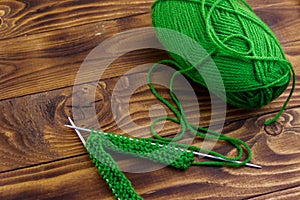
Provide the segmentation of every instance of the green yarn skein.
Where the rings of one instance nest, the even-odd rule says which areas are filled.
[[[226,101],[233,106],[244,108],[254,108],[261,107],[269,103],[283,93],[289,84],[291,77],[291,72],[294,72],[290,63],[286,58],[279,42],[274,34],[268,26],[256,15],[245,0],[157,0],[152,6],[152,19],[154,27],[170,29],[186,35],[190,37],[203,47],[207,51],[214,61],[221,75],[226,92]],[[185,60],[176,54],[169,53],[188,77],[206,87],[206,85],[200,74]],[[157,36],[166,49],[179,48],[187,55],[192,54],[192,50],[167,35],[156,30]],[[214,75],[212,74],[208,78],[214,81]],[[217,95],[219,91],[211,91]],[[284,107],[284,109],[289,100],[291,93]]]

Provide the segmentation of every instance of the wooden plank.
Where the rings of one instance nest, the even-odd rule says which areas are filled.
[[[7,99],[13,97],[21,96],[73,85],[76,77],[77,72],[80,66],[89,52],[107,38],[116,33],[124,31],[129,29],[141,27],[151,23],[149,17],[143,15],[114,21],[90,24],[67,29],[68,30],[59,30],[53,33],[49,32],[42,33],[16,38],[4,40],[0,41],[0,66],[1,72],[0,91],[2,91],[1,99]],[[136,56],[130,59],[125,57],[114,67],[108,68],[103,78],[107,78],[117,76],[132,68],[135,64],[139,64],[146,58],[151,58],[149,52],[141,56]],[[153,61],[160,59],[166,54],[153,53]],[[101,36],[97,35],[101,33]]]
[[[300,108],[288,110],[278,122],[275,128],[278,132],[274,135],[274,130],[271,131],[262,127],[263,122],[271,116],[268,114],[260,117],[256,117],[228,124],[223,131],[229,136],[238,137],[244,140],[250,145],[253,150],[254,154],[252,161],[263,166],[261,170],[249,168],[205,167],[198,167],[194,166],[183,172],[168,167],[148,173],[132,174],[134,173],[126,173],[127,177],[131,180],[137,192],[146,199],[204,199],[210,198],[217,199],[246,199],[264,194],[269,198],[287,194],[294,191],[290,196],[297,196],[300,182],[300,152],[298,146],[300,139],[299,131],[300,117]],[[41,164],[28,168],[2,173],[0,173],[0,197],[3,199],[34,199],[65,198],[80,199],[84,198],[95,199],[99,198],[104,199],[114,199],[104,182],[97,173],[87,155],[80,156],[46,164]],[[229,149],[223,144],[221,148],[228,156],[235,152]],[[65,150],[66,148],[69,141],[65,140]],[[295,188],[290,189],[285,192],[284,188]],[[264,195],[260,197],[264,200]]]
[[[116,20],[125,17],[142,14],[150,12],[153,0],[135,0],[131,1],[127,0],[117,0],[113,1],[105,0],[101,0],[101,2],[94,0],[79,1],[73,0],[62,1],[58,0],[39,2],[41,1],[31,0],[18,1],[10,0],[3,0],[0,5],[0,14],[1,22],[0,30],[1,40],[9,39],[19,37],[27,36],[44,32],[49,32],[54,31],[58,32],[61,30],[68,29],[65,33],[70,31],[73,27],[96,23],[112,20]],[[101,26],[99,28],[101,31]]]
[[[149,127],[152,120],[167,113],[172,114],[168,108],[151,107],[158,104],[162,105],[159,101],[151,92],[147,86],[139,87],[132,95],[131,88],[135,86],[147,73],[138,73],[124,76],[121,83],[119,78],[108,79],[104,81],[100,81],[96,86],[92,84],[83,84],[73,93],[72,87],[52,91],[23,97],[6,100],[0,102],[0,128],[1,132],[0,137],[0,171],[11,170],[28,166],[38,163],[51,161],[80,154],[84,150],[77,137],[72,130],[66,129],[63,125],[68,123],[67,116],[75,115],[77,125],[92,128],[99,128],[98,119],[102,130],[122,134],[126,133],[132,136],[139,137],[150,137]],[[221,106],[214,113],[215,120],[211,122],[211,100],[207,91],[194,85],[194,88],[198,95],[198,101],[194,102],[190,96],[186,96],[184,106],[185,112],[191,122],[198,124],[198,119],[201,126],[222,124],[222,106],[224,103],[218,98],[214,104]],[[275,116],[276,112],[282,105],[290,91],[287,90],[280,98],[271,104],[261,109],[247,110],[230,107],[226,109],[226,123],[261,115],[271,113],[270,118]],[[160,133],[165,136],[174,134],[178,131],[179,125],[171,123],[167,123]],[[300,93],[298,80],[297,88],[289,106],[294,107],[299,106]],[[168,89],[159,87],[158,88],[162,95],[169,99]],[[163,77],[165,78],[165,73],[156,73],[155,78]],[[184,94],[186,88],[178,87],[179,94]],[[119,82],[122,88],[114,91],[115,86]],[[95,108],[96,116],[89,111]],[[90,92],[97,86],[96,93]],[[200,108],[200,116],[195,108]],[[130,101],[130,107],[125,107]],[[264,127],[262,122],[259,127]],[[151,112],[152,117],[148,116]],[[133,123],[138,124],[135,127]],[[74,105],[71,104],[73,99]],[[98,118],[96,122],[94,118]]]
[[[81,157],[59,161],[52,163],[39,165],[29,168],[1,174],[0,193],[0,198],[9,200],[12,199],[49,199],[53,198],[60,199],[89,199],[92,197],[96,199],[111,199],[111,195],[103,180],[99,176],[88,156],[79,156]]]
[[[102,129],[118,133],[127,133],[133,136],[148,137],[150,120],[149,109],[156,118],[164,113],[152,105],[159,103],[146,86],[137,89],[132,96],[128,86],[138,82],[145,74],[146,70],[137,71],[126,77],[121,90],[115,92],[116,96],[112,97],[112,92],[119,76],[138,65],[167,58],[167,54],[157,50],[144,50],[127,54],[116,61],[105,73],[97,87],[96,98],[91,101],[93,86],[91,82],[81,85],[79,91],[72,96],[72,88],[78,68],[88,53],[102,41],[116,33],[140,27],[151,26],[151,20],[149,15],[151,2],[138,0],[130,1],[102,1],[90,0],[79,2],[75,0],[43,2],[32,0],[18,1],[6,0],[0,2],[0,110],[0,176],[0,199],[113,199],[110,191],[97,173],[75,133],[63,126],[67,122],[66,117],[71,116],[72,108],[77,111],[78,125],[91,127],[96,126],[92,120],[96,117],[78,111],[95,107]],[[245,168],[237,169],[228,168],[192,167],[186,172],[181,172],[168,168],[146,174],[127,174],[139,194],[148,199],[203,199],[208,198],[217,199],[280,198],[285,195],[291,199],[299,197],[300,174],[299,145],[299,117],[300,113],[299,102],[300,96],[299,83],[286,113],[274,125],[267,127],[262,126],[264,121],[274,116],[280,108],[288,95],[289,89],[277,100],[264,108],[250,111],[228,107],[224,134],[242,139],[250,145],[254,152],[253,163],[264,165],[262,170],[257,170]],[[270,25],[281,42],[288,57],[295,67],[297,74],[300,73],[299,56],[300,37],[298,33],[299,27],[299,0],[278,1],[263,1],[251,0],[250,2],[259,16]],[[188,102],[186,106],[186,113],[193,119],[199,119],[194,113],[195,106],[201,106],[200,126],[208,126],[211,114],[210,99],[206,90],[192,84],[198,95],[199,105]],[[176,124],[166,124],[161,134],[171,137],[178,128]],[[229,155],[235,153],[228,144],[221,143],[215,146],[216,150]],[[130,116],[123,106],[130,101]],[[72,107],[72,97],[82,100]],[[168,91],[159,86],[159,90],[166,97]],[[217,118],[213,124],[221,124],[221,118]],[[138,128],[131,125],[132,120],[138,124]],[[202,144],[200,140],[195,140],[196,145]],[[118,42],[112,48],[119,49]],[[112,111],[118,114],[116,118],[112,115]],[[146,41],[155,39],[147,36]],[[111,108],[111,102],[117,103]]]
[[[0,89],[1,95],[0,100],[47,91],[69,86],[73,84],[78,70],[84,59],[91,50],[107,38],[117,33],[135,28],[151,26],[150,9],[150,2],[146,1],[134,1],[129,4],[117,2],[98,4],[94,1],[90,0],[85,4],[75,5],[73,1],[68,1],[64,3],[59,3],[52,1],[45,4],[37,4],[31,3],[27,9],[23,10],[26,14],[7,14],[7,17],[13,21],[24,21],[16,26],[15,25],[11,34],[15,33],[15,36],[4,37],[2,33],[0,40],[0,68],[1,74]],[[269,23],[283,44],[284,49],[288,57],[296,68],[298,64],[299,56],[300,37],[297,31],[300,24],[298,17],[299,7],[295,6],[295,0],[290,0],[283,3],[274,4],[275,6],[271,7],[267,4],[259,4],[256,2],[252,2],[257,8],[258,14]],[[166,58],[166,54],[156,53],[151,55],[142,51],[130,59],[124,59],[112,67],[109,67],[102,79],[119,76],[142,62],[146,63],[151,61],[155,61]],[[78,12],[83,19],[74,20],[75,15],[70,15],[70,17],[60,23],[57,20],[65,9]],[[103,12],[111,13],[110,9],[118,9],[118,4],[122,5],[120,9],[120,14],[105,16]],[[101,9],[101,13],[92,19],[87,13],[87,9],[92,9],[91,13],[97,13],[97,9]],[[18,35],[19,30],[23,33],[26,29],[35,31],[26,35]],[[146,5],[148,14],[142,14],[139,12],[139,6],[143,9]],[[128,13],[141,15],[117,19],[118,20],[112,20],[130,14]],[[24,7],[15,5],[11,7],[16,7],[15,12],[19,11]],[[154,36],[146,37],[145,36],[144,40],[154,41]],[[39,9],[43,10],[41,12],[44,18],[38,17],[40,11],[34,14]],[[137,12],[132,13],[131,4]],[[282,20],[268,21],[269,18]],[[38,20],[30,21],[31,17]],[[9,20],[2,17],[2,21]],[[118,42],[114,45],[118,49]],[[48,19],[49,23],[42,22]],[[13,4],[13,1],[5,1]],[[55,16],[55,12],[61,13]],[[76,6],[81,8],[76,10]],[[58,23],[56,28],[53,26]],[[29,12],[32,7],[33,11]]]

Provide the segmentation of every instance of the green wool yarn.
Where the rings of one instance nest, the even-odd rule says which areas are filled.
[[[157,0],[152,6],[152,18],[154,27],[170,29],[186,35],[190,37],[203,47],[210,55],[215,63],[221,75],[226,92],[226,100],[228,103],[241,108],[255,108],[264,106],[282,94],[289,84],[291,77],[291,72],[294,74],[291,64],[286,58],[279,42],[269,27],[256,15],[245,0]],[[187,61],[176,54],[170,53],[173,58],[184,73],[194,81],[204,86],[206,85],[200,74]],[[186,44],[181,44],[175,39],[156,29],[157,35],[161,43],[168,49],[180,48],[184,55],[193,55],[192,48],[186,48]],[[214,80],[214,74],[207,73],[209,79]],[[284,109],[291,95],[291,93],[283,108]],[[217,95],[219,91],[211,91]],[[204,58],[199,57],[199,61]]]

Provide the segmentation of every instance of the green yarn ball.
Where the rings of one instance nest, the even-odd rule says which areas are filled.
[[[218,69],[222,78],[226,93],[226,101],[235,106],[245,108],[256,108],[266,105],[282,94],[289,84],[291,77],[291,65],[286,58],[279,42],[274,34],[268,26],[256,15],[248,4],[242,0],[157,0],[152,6],[152,19],[154,27],[170,29],[188,36],[194,40],[204,48],[210,55]],[[180,48],[184,55],[193,55],[192,49],[181,43],[163,32],[156,30],[157,36],[166,49]],[[184,73],[194,81],[206,87],[206,85],[203,79],[195,68]],[[173,58],[178,64],[182,70],[192,67],[186,60],[174,53],[170,53]],[[207,73],[210,80],[214,80],[214,74]],[[211,91],[222,98],[218,91]],[[203,59],[199,54],[199,60]]]

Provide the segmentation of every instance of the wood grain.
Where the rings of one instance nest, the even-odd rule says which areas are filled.
[[[247,142],[252,148],[254,152],[253,162],[262,165],[263,169],[260,170],[248,168],[231,168],[191,167],[185,172],[175,170],[170,168],[166,168],[149,173],[137,174],[126,173],[127,177],[131,180],[138,193],[146,199],[204,199],[208,198],[237,199],[248,198],[256,196],[255,198],[273,197],[280,193],[284,194],[284,189],[288,188],[296,194],[289,194],[297,197],[300,182],[299,178],[300,172],[300,152],[298,146],[300,138],[298,127],[300,123],[299,119],[300,109],[296,109],[288,110],[278,122],[278,126],[282,127],[281,132],[276,136],[266,133],[263,127],[263,123],[269,115],[242,120],[227,125],[223,130],[227,135],[240,138]],[[113,199],[103,181],[101,180],[87,155],[82,155],[77,157],[54,162],[43,164],[28,168],[16,170],[0,174],[0,185],[1,191],[0,196],[4,199],[16,199],[21,195],[26,199],[33,199],[38,197],[39,199],[60,198],[65,198],[80,199],[84,198],[93,199],[97,198],[106,199]],[[224,153],[231,154],[234,152],[222,147]]]
[[[139,87],[132,95],[130,87],[135,87],[146,73],[126,75],[123,79],[116,78],[105,80],[93,85],[92,83],[80,85],[75,91],[70,87],[38,94],[6,100],[0,102],[1,114],[0,112],[1,142],[0,149],[1,155],[0,171],[6,171],[30,166],[39,163],[52,161],[66,157],[75,156],[84,152],[84,150],[77,137],[72,130],[66,129],[63,125],[68,124],[67,116],[73,116],[79,126],[90,128],[99,128],[98,119],[102,130],[122,134],[126,133],[134,137],[150,137],[149,127],[152,120],[157,117],[164,116],[165,112],[171,115],[173,114],[165,107],[159,108],[151,107],[157,105],[163,105],[152,94],[147,86]],[[211,121],[211,100],[209,95],[204,88],[194,87],[195,91],[199,94],[198,101],[194,101],[188,96],[186,96],[185,111],[191,122],[196,122],[200,120],[200,126],[213,126],[222,125],[222,118],[217,115],[222,112],[221,106],[214,114],[216,117],[214,121]],[[274,117],[277,111],[282,105],[288,94],[287,90],[285,94],[276,101],[263,109],[251,110],[246,110],[230,107],[226,111],[226,123],[234,122],[270,113],[269,118]],[[178,125],[167,122],[160,134],[165,136],[172,135],[178,131]],[[299,98],[297,89],[290,106],[293,107],[298,106]],[[168,89],[159,87],[158,88],[162,95],[169,99]],[[184,94],[185,88],[178,87],[179,94]],[[96,86],[97,88],[94,101],[92,89]],[[95,110],[97,119],[96,123],[91,109]],[[123,86],[118,90],[114,89],[117,83]],[[156,73],[155,78],[164,75],[164,73]],[[222,100],[216,99],[218,105],[222,105]],[[195,112],[195,106],[199,107],[200,113]],[[273,133],[276,129],[273,128],[268,132]],[[130,101],[130,107],[125,107]],[[152,118],[147,116],[152,112]],[[259,125],[263,128],[263,122]],[[247,132],[241,132],[241,134],[247,134]]]
[[[41,33],[17,38],[8,39],[0,41],[0,54],[1,88],[2,94],[0,99],[6,99],[55,89],[73,85],[75,80],[77,71],[84,60],[88,53],[105,39],[114,34],[133,28],[137,28],[151,22],[148,14],[146,20],[144,15],[124,19],[102,23],[102,22],[72,28],[54,33],[50,32]],[[116,66],[121,67],[125,71],[129,70],[135,64],[141,63],[144,58],[136,56],[135,59],[131,59]],[[118,76],[123,73],[110,66],[105,73],[106,78]],[[153,62],[162,58],[162,55],[153,54]],[[87,79],[86,82],[94,81]],[[85,30],[89,30],[88,34]],[[21,46],[16,44],[23,44]],[[97,35],[101,33],[101,36]],[[149,58],[149,55],[145,57]]]
[[[154,62],[168,57],[167,53],[156,49],[143,49],[125,54],[113,62],[104,73],[102,77],[90,79],[94,71],[83,74],[84,80],[81,84],[73,87],[78,69],[91,50],[114,34],[131,29],[151,26],[150,12],[152,0],[115,1],[97,0],[78,1],[72,0],[57,1],[17,0],[5,0],[0,2],[0,169],[0,199],[114,199],[105,182],[101,179],[74,131],[63,127],[67,122],[67,116],[72,116],[76,119],[77,125],[92,128],[101,128],[106,131],[138,137],[150,137],[149,128],[152,119],[167,114],[172,115],[168,109],[160,104],[143,81],[147,71],[147,66],[136,68],[141,65]],[[183,172],[168,167],[153,172],[137,174],[126,173],[138,193],[146,199],[268,199],[300,199],[300,153],[299,149],[300,135],[300,90],[299,75],[296,90],[287,109],[277,122],[266,127],[262,124],[267,120],[274,117],[289,94],[289,89],[275,101],[261,109],[247,110],[235,108],[228,105],[223,133],[229,136],[242,139],[250,145],[253,151],[253,163],[262,165],[264,169],[213,167],[192,167]],[[255,11],[275,32],[283,46],[285,53],[295,68],[296,73],[300,74],[300,36],[298,32],[300,28],[300,0],[271,1],[248,0]],[[191,96],[185,95],[185,111],[191,121],[200,121],[199,125],[218,129],[222,123],[222,106],[218,107],[215,120],[211,122],[211,99],[206,89],[190,82],[197,95],[198,102],[194,102]],[[237,153],[227,143],[218,143],[213,149],[227,155],[233,155]],[[166,123],[160,134],[166,136],[173,136],[179,127],[175,124]],[[130,41],[130,36],[122,41],[115,41],[108,51],[122,51],[120,44]],[[162,70],[154,75],[158,81],[167,80],[168,73]],[[145,41],[154,41],[156,36],[146,33],[139,36]],[[155,86],[163,96],[169,99],[168,90],[163,86]],[[88,64],[96,68],[102,60],[97,58]],[[120,160],[120,164],[127,163],[127,167],[136,168],[131,161]],[[203,140],[195,139],[194,144],[200,146]],[[179,87],[178,92],[184,95],[185,87]],[[103,59],[110,59],[110,53],[104,55]],[[216,100],[218,105],[222,105],[221,100]],[[201,111],[201,116],[197,112],[197,106]],[[116,89],[116,84],[120,84],[121,88]],[[91,111],[96,110],[96,117]]]
[[[72,85],[74,82],[76,73],[89,52],[107,38],[117,33],[135,28],[151,26],[150,9],[151,2],[147,1],[133,1],[121,3],[119,1],[98,3],[95,1],[90,0],[85,3],[78,4],[72,1],[61,2],[51,1],[52,3],[38,4],[33,0],[26,4],[16,1],[5,1],[1,7],[3,32],[0,38],[0,68],[1,74],[0,89],[1,95],[0,100],[56,89]],[[294,66],[298,64],[299,54],[300,37],[297,30],[299,29],[299,8],[296,0],[283,3],[275,3],[267,6],[253,2],[255,10],[271,27],[279,38],[288,57]],[[123,72],[134,68],[135,64],[145,60],[141,53],[129,61],[125,59],[118,65],[108,68],[107,73],[102,77],[103,79],[122,75]],[[72,11],[76,13],[66,18],[61,19],[61,15]],[[159,60],[163,56],[153,54],[151,61]],[[154,39],[153,36],[144,38],[145,41]],[[5,24],[7,24],[8,29],[6,32]],[[20,31],[26,34],[17,34]],[[119,10],[115,14],[113,10]],[[12,22],[6,22],[9,18]],[[113,13],[106,15],[102,13]],[[79,16],[78,20],[73,19]],[[282,19],[272,21],[272,19]],[[150,55],[146,57],[150,60]],[[50,21],[47,23],[42,20]],[[94,15],[91,19],[90,15]],[[136,12],[130,9],[133,8]]]
[[[62,30],[75,27],[78,26],[102,22],[105,21],[109,21],[140,14],[149,13],[152,1],[153,0],[136,0],[132,1],[126,0],[114,0],[116,1],[102,0],[100,2],[96,0],[89,0],[83,1],[69,0],[63,1],[57,0],[40,2],[35,0],[13,1],[15,0],[6,0],[1,2],[0,9],[1,25],[0,29],[1,39],[6,39],[26,36],[44,32],[48,32]]]

